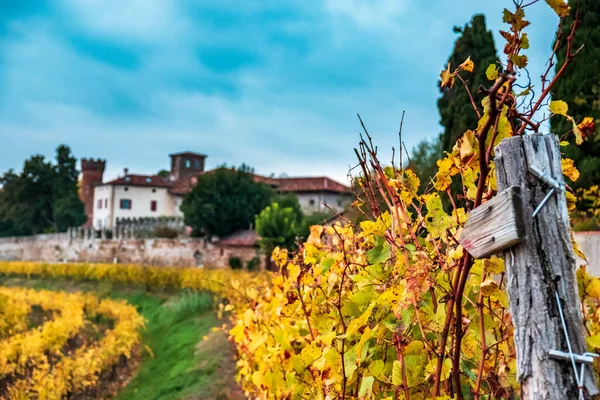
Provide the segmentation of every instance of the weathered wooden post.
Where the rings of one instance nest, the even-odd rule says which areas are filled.
[[[496,149],[495,162],[497,184],[499,192],[513,186],[521,187],[522,209],[525,235],[521,242],[503,251],[511,313],[515,331],[515,343],[517,355],[517,376],[522,388],[521,399],[576,399],[581,397],[576,377],[585,371],[579,379],[588,396],[599,394],[590,362],[593,358],[584,355],[586,351],[584,330],[575,274],[576,267],[570,232],[568,212],[564,188],[559,144],[555,135],[534,134],[513,137],[503,140]],[[545,198],[547,200],[536,215],[531,216]],[[550,197],[546,197],[552,186],[559,186]],[[545,175],[540,179],[539,172]],[[565,334],[565,327],[568,333],[568,339]]]

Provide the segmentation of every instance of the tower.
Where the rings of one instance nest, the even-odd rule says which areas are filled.
[[[180,153],[174,153],[169,155],[171,158],[171,179],[178,180],[181,178],[196,176],[204,171],[205,160],[207,156],[206,155],[192,152],[182,152]]]
[[[95,160],[92,158],[87,159],[82,157],[81,162],[81,166],[82,176],[79,194],[82,201],[84,203],[87,220],[84,226],[91,226],[93,222],[94,194],[94,185],[98,183],[102,183],[103,177],[103,173],[105,169],[106,161],[99,159]]]

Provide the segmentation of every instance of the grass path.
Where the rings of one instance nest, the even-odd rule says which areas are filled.
[[[212,328],[223,323],[212,310],[209,296],[176,292],[146,292],[142,287],[126,287],[103,282],[76,282],[65,280],[49,280],[10,278],[0,277],[0,286],[11,286],[30,287],[40,289],[91,292],[98,296],[124,300],[137,307],[139,313],[146,317],[147,323],[143,336],[142,359],[138,373],[120,393],[117,400],[173,400],[180,399],[235,400],[244,398],[234,381],[234,371],[233,350],[224,332],[211,332]],[[207,336],[207,341],[202,341],[203,336]]]

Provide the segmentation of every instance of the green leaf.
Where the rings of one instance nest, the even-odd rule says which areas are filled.
[[[374,381],[374,377],[373,376],[369,376],[367,377],[363,377],[359,391],[359,398],[371,397],[372,393],[372,389]]]
[[[321,269],[322,267],[321,273],[324,274],[328,272],[331,267],[334,263],[334,260],[330,258],[328,258],[324,260],[323,261],[321,264]]]
[[[385,368],[385,363],[381,360],[375,360],[370,364],[368,368],[372,375],[376,377],[380,376],[383,372]]]
[[[549,108],[550,112],[554,114],[562,115],[566,117],[568,111],[568,107],[567,103],[561,100],[555,100],[550,102]]]
[[[521,43],[520,48],[523,49],[528,49],[529,47],[529,40],[526,33],[523,33],[520,39]]]
[[[497,79],[499,70],[497,66],[495,64],[491,64],[487,67],[486,71],[486,75],[487,79],[492,81]]]
[[[391,249],[389,244],[383,238],[379,238],[377,245],[373,248],[367,252],[367,256],[369,264],[382,263],[390,259],[391,253]]]
[[[512,56],[512,59],[515,65],[520,68],[524,68],[527,66],[528,60],[527,56],[525,55],[520,55],[516,54]]]
[[[398,360],[395,360],[393,364],[392,373],[392,384],[398,386],[403,384],[403,382],[400,364]]]
[[[532,90],[533,86],[528,86],[526,89],[521,92],[517,94],[517,97],[520,97],[529,95],[531,92],[531,88]]]

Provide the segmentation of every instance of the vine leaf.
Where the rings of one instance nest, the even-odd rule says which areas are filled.
[[[551,113],[566,116],[567,118],[568,107],[567,103],[561,100],[555,100],[550,102],[549,109]]]
[[[563,0],[546,0],[546,2],[556,13],[560,18],[565,17],[569,15],[570,11],[570,6]]]

